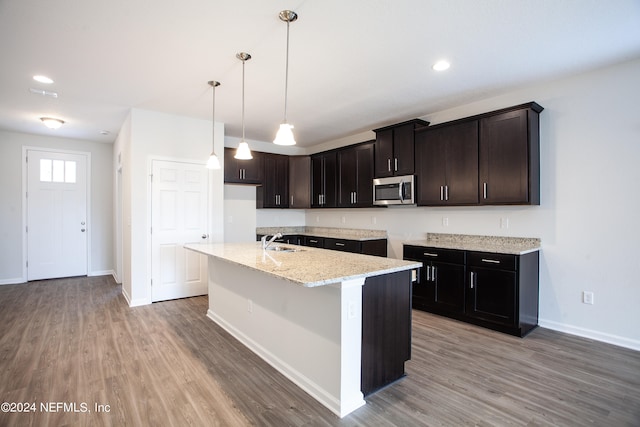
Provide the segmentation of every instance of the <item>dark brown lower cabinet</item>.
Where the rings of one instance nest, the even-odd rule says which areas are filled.
[[[403,251],[404,259],[423,262],[423,266],[413,286],[413,308],[446,316],[517,336],[523,337],[538,325],[539,255],[538,251],[520,255],[502,254],[405,245]]]
[[[361,368],[361,391],[366,396],[405,376],[404,364],[411,358],[411,271],[403,271],[381,276],[367,277],[362,292],[362,345]]]

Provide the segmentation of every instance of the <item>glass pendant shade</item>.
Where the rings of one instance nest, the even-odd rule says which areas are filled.
[[[249,160],[253,158],[251,151],[249,147],[248,143],[243,140],[243,141],[240,142],[235,155],[234,156],[235,159],[244,160]]]
[[[212,152],[207,162],[206,167],[209,169],[218,170],[216,169],[221,169],[221,165],[219,160],[215,152]]]
[[[281,123],[276,136],[273,142],[277,145],[281,145],[286,146],[295,145],[296,143],[292,130],[293,126],[287,123]]]

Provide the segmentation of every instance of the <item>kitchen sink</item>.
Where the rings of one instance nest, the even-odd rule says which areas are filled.
[[[293,247],[283,246],[270,246],[265,249],[271,251],[284,252],[295,252],[302,251],[302,249]]]

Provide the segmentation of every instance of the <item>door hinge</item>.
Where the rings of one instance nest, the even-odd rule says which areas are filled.
[[[152,183],[153,181],[153,174],[150,174],[150,179]]]
[[[25,227],[25,232],[28,233],[28,226]]]
[[[25,162],[28,163],[28,156],[25,156]]]
[[[26,262],[26,266],[28,269],[28,259]]]
[[[152,234],[153,230],[152,226],[150,229],[150,234]]]
[[[151,286],[153,286],[153,279],[149,280],[151,281]]]

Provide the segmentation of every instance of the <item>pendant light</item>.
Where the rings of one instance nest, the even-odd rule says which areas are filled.
[[[251,151],[248,144],[245,140],[245,126],[244,122],[245,110],[245,62],[251,59],[251,55],[244,52],[237,53],[236,57],[242,61],[242,138],[240,142],[235,155],[234,158],[242,160],[249,160],[253,158]]]
[[[296,143],[292,131],[293,126],[287,122],[287,103],[289,56],[289,24],[297,20],[298,16],[296,13],[290,10],[284,10],[279,13],[279,18],[287,24],[286,60],[285,73],[285,88],[284,111],[284,118],[283,122],[280,126],[273,143],[279,145],[295,145]]]
[[[213,88],[212,118],[212,151],[207,163],[206,167],[209,169],[221,169],[221,167],[219,159],[215,152],[215,93],[216,87],[220,85],[220,82],[212,80],[207,83]]]

